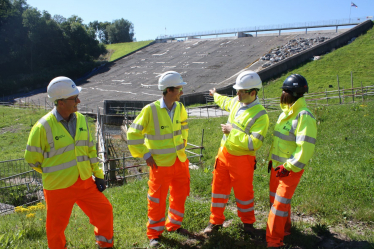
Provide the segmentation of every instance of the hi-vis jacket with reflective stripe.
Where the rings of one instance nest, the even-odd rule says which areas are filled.
[[[176,105],[172,123],[166,109],[160,107],[160,100],[157,101],[145,106],[129,128],[127,135],[129,149],[133,157],[142,157],[149,152],[152,156],[158,166],[172,166],[175,162],[177,155],[181,162],[185,162],[187,158],[185,151],[185,144],[183,140],[187,141],[188,134],[187,113],[183,105],[179,102],[175,102]]]
[[[305,98],[303,97],[297,100],[290,108],[288,105],[281,105],[283,112],[279,117],[274,129],[272,146],[270,151],[269,160],[273,160],[273,168],[283,164],[287,170],[297,172],[301,171],[306,165],[313,155],[315,146],[317,133],[316,120],[308,108],[307,109]]]
[[[221,146],[224,146],[230,154],[235,156],[248,155],[255,156],[257,150],[261,147],[269,125],[269,119],[265,108],[261,105],[257,99],[253,102],[253,106],[247,109],[239,115],[236,115],[241,105],[237,97],[232,98],[215,93],[214,96],[214,100],[221,108],[230,112],[227,124],[231,124],[233,128],[228,136],[224,134],[221,142]]]
[[[85,117],[81,114],[76,112],[77,121],[75,138],[73,139],[69,133],[50,111],[34,125],[30,133],[25,153],[25,159],[34,170],[42,173],[43,185],[44,189],[49,190],[53,190],[66,188],[74,184],[80,175],[81,180],[85,180],[92,176],[92,172],[97,178],[104,178],[103,172],[98,165],[99,160],[97,159],[96,147],[89,132]]]

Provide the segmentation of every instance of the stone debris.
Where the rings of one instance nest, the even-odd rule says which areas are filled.
[[[276,63],[292,56],[298,53],[308,49],[321,43],[331,38],[327,37],[317,37],[315,38],[306,39],[304,38],[299,38],[290,40],[286,45],[280,46],[272,50],[261,58],[262,61],[268,61],[261,67],[265,68],[270,66]]]

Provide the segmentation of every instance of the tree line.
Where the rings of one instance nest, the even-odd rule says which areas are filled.
[[[64,75],[74,79],[82,76],[97,66],[96,59],[102,54],[106,53],[105,44],[123,42],[132,42],[134,38],[134,27],[131,22],[122,18],[111,22],[102,22],[94,21],[86,25],[81,18],[75,15],[68,18],[58,15],[51,16],[47,11],[41,11],[28,5],[26,0],[0,0],[0,92],[4,95],[26,92],[36,88],[45,87],[53,77]]]

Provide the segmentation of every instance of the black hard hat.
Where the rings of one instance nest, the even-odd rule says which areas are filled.
[[[294,95],[300,95],[305,93],[308,92],[308,85],[307,80],[301,75],[297,74],[293,74],[289,76],[288,76],[283,83],[283,85],[281,88],[281,89],[290,91],[294,93]]]

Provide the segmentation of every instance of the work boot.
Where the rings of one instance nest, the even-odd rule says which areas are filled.
[[[246,223],[242,223],[244,224],[244,232],[252,236],[255,236],[256,229],[254,228],[253,224]]]
[[[187,230],[185,229],[180,227],[180,229],[179,227],[176,231],[175,229],[175,232],[184,236],[189,236],[192,234]]]
[[[213,224],[209,222],[208,226],[204,229],[204,234],[209,235],[214,231],[216,231],[223,227],[221,223],[221,225]]]
[[[158,238],[153,238],[155,239],[150,239],[150,248],[156,248],[160,246],[160,239]]]

